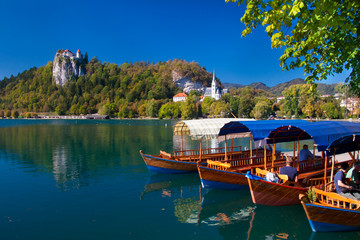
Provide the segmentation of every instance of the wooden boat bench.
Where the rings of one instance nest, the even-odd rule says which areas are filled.
[[[316,194],[317,200],[322,204],[329,206],[342,208],[356,210],[360,210],[360,201],[344,197],[334,192],[327,192],[317,189],[315,190]]]
[[[257,168],[256,167],[255,173],[256,171],[256,175],[257,175],[264,178],[266,177],[267,173],[269,173],[271,172],[263,169]],[[277,175],[279,178],[280,179],[284,182],[290,181],[289,180],[289,179],[288,175],[282,174],[277,174]]]

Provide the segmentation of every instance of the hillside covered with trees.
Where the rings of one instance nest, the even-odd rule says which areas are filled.
[[[130,117],[146,115],[145,111],[147,105],[161,105],[169,101],[177,93],[183,91],[175,85],[172,78],[172,71],[175,71],[184,77],[188,77],[207,86],[211,85],[212,74],[208,72],[197,63],[193,62],[186,62],[182,60],[170,60],[166,62],[150,63],[143,62],[131,63],[125,63],[119,66],[115,64],[106,62],[102,63],[94,57],[86,66],[86,75],[72,79],[66,86],[62,87],[55,84],[52,80],[52,63],[50,62],[45,66],[38,68],[32,68],[21,73],[14,77],[6,78],[0,81],[0,110],[6,111],[31,112],[41,113],[42,112],[55,112],[60,115],[69,114],[75,114],[75,115],[101,112],[113,116]]]
[[[190,119],[200,117],[253,117],[257,119],[265,119],[270,116],[287,117],[299,117],[342,118],[344,110],[340,108],[340,100],[330,97],[322,99],[318,91],[311,92],[307,84],[291,85],[282,84],[277,90],[283,89],[281,94],[286,98],[278,102],[275,94],[259,84],[253,87],[233,88],[218,101],[208,97],[201,101],[200,92],[192,91],[185,102],[173,102],[172,97],[183,90],[173,83],[173,71],[182,76],[187,77],[206,86],[211,86],[212,75],[197,63],[177,59],[164,62],[152,63],[144,62],[117,64],[101,62],[94,57],[86,66],[86,74],[77,78],[73,78],[63,87],[55,84],[52,75],[52,63],[50,62],[45,66],[38,68],[32,68],[12,77],[3,79],[0,83],[0,117],[29,117],[43,114],[76,115],[97,113],[122,118],[146,117],[165,118],[177,118]],[[258,85],[263,87],[256,89]]]

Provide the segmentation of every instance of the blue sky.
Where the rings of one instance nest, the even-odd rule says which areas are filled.
[[[305,78],[302,70],[283,72],[278,63],[283,50],[271,49],[270,40],[261,28],[245,38],[241,38],[241,32],[245,26],[239,21],[245,8],[233,3],[227,3],[223,0],[157,0],[153,1],[135,0],[69,1],[33,1],[15,0],[13,1],[0,1],[0,8],[3,12],[0,16],[0,29],[1,33],[0,42],[0,79],[14,75],[34,66],[39,67],[44,65],[53,60],[55,54],[58,49],[68,49],[75,52],[79,49],[83,52],[88,52],[89,58],[96,56],[99,60],[119,64],[126,62],[146,61],[155,62],[179,58],[189,61],[197,62],[211,72],[215,69],[216,75],[222,82],[249,84],[253,82],[261,82],[271,86],[297,78]],[[323,83],[343,82],[347,75],[343,74],[329,79]]]

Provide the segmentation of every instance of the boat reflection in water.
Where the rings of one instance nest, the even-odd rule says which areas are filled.
[[[171,197],[173,193],[180,193],[180,196],[182,196],[184,191],[186,192],[189,190],[193,192],[195,188],[197,190],[199,186],[201,187],[199,178],[197,173],[192,174],[186,174],[186,176],[182,175],[172,174],[155,174],[150,176],[146,184],[142,193],[140,197],[142,200],[146,194],[152,192],[161,191],[163,195],[168,195],[166,196]],[[199,194],[201,195],[201,190]]]
[[[197,174],[180,175],[162,174],[156,174],[150,176],[139,198],[145,201],[146,199],[155,198],[157,202],[163,202],[161,208],[168,209],[170,204],[173,209],[177,221],[181,223],[190,224],[200,227],[204,226],[217,228],[218,233],[225,239],[295,239],[295,237],[308,229],[308,224],[303,211],[300,206],[284,207],[279,207],[257,206],[253,204],[248,190],[232,191],[203,189]],[[307,236],[311,236],[311,230],[309,230]]]

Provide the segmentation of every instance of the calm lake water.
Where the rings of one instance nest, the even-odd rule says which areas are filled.
[[[174,175],[150,174],[139,153],[140,148],[146,153],[156,154],[161,150],[171,152],[179,147],[179,139],[172,134],[172,127],[176,121],[152,120],[106,120],[102,121],[86,120],[0,120],[0,188],[2,195],[0,199],[0,239],[52,240],[91,239],[254,239],[360,239],[359,233],[312,233],[304,212],[301,206],[279,207],[270,207],[252,204],[249,191],[209,191],[201,188],[198,174]],[[185,145],[189,148],[198,146],[198,142],[187,140]],[[281,145],[284,150],[291,150],[293,145]],[[243,140],[244,145],[249,144]]]

